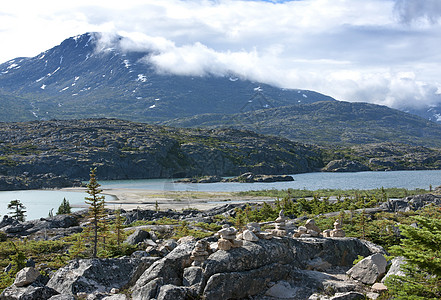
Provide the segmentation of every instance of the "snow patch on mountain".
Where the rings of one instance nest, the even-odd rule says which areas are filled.
[[[51,73],[48,73],[47,76],[49,77],[53,75],[61,69],[59,66],[58,68]]]
[[[137,81],[142,82],[147,82],[147,77],[143,74],[138,74],[138,76]]]

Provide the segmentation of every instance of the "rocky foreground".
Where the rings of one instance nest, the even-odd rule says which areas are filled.
[[[75,299],[79,297],[93,299],[195,299],[199,297],[203,299],[287,299],[363,299],[365,293],[372,293],[372,297],[378,296],[371,287],[372,282],[364,283],[356,278],[373,277],[374,283],[385,271],[386,261],[382,255],[382,273],[376,272],[377,265],[370,261],[368,270],[354,270],[359,275],[349,276],[345,273],[352,267],[352,262],[360,255],[368,257],[374,254],[384,254],[382,248],[355,238],[298,238],[281,237],[268,240],[244,241],[242,246],[228,251],[222,250],[212,250],[204,262],[196,266],[192,265],[192,257],[196,244],[191,238],[182,240],[173,250],[163,257],[152,257],[143,251],[135,252],[132,256],[112,259],[84,259],[74,260],[53,274],[48,281],[36,274],[32,267],[23,269],[17,276],[16,282],[2,293],[0,299]]]
[[[242,233],[227,224],[214,236],[197,240],[191,235],[177,240],[161,240],[156,236],[172,229],[173,225],[147,225],[136,227],[134,233],[127,238],[126,242],[146,250],[136,251],[129,257],[105,259],[75,259],[56,271],[45,271],[51,276],[41,276],[39,270],[44,266],[36,266],[32,264],[18,273],[15,282],[0,295],[0,299],[105,299],[109,300],[124,299],[251,299],[260,300],[293,299],[377,299],[386,288],[380,281],[392,274],[400,274],[401,259],[394,260],[387,275],[385,252],[382,247],[360,239],[345,237],[338,222],[334,223],[335,229],[320,230],[311,219],[303,226],[297,226],[299,219],[290,220],[281,213],[277,219],[264,225],[272,229],[260,230],[260,224],[250,223]],[[0,230],[9,236],[26,237],[33,239],[57,239],[84,230],[81,220],[86,212],[82,211],[69,215],[62,215],[25,222],[17,222],[6,216],[0,224]],[[234,215],[237,205],[226,205],[205,211],[189,210],[183,212],[140,210],[123,212],[127,225],[139,220],[159,220],[163,217],[196,222],[213,222],[213,217],[220,214],[225,216]],[[441,204],[441,196],[427,194],[385,202],[377,209],[390,212],[416,210],[428,205]],[[366,257],[354,266],[352,262],[360,256]]]

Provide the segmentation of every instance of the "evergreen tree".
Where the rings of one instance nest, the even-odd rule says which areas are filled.
[[[114,225],[114,229],[115,229],[117,245],[120,246],[121,242],[121,235],[123,227],[124,218],[121,216],[121,212],[119,208],[117,211],[116,209],[116,217]]]
[[[58,209],[57,213],[56,213],[57,215],[66,214],[70,214],[71,212],[71,207],[69,201],[64,198]]]
[[[25,221],[25,216],[26,218],[25,212],[26,212],[25,208],[26,208],[21,202],[21,201],[17,199],[15,200],[11,200],[7,207],[7,208],[13,212],[7,213],[11,215],[11,217],[19,221]]]
[[[395,255],[400,255],[405,257],[406,261],[402,268],[407,276],[392,276],[385,281],[389,289],[391,294],[398,299],[441,299],[441,220],[433,218],[418,216],[413,217],[418,223],[418,228],[406,225],[400,225],[401,233],[405,238],[401,240],[401,245],[391,247],[391,253]]]
[[[102,195],[99,194],[102,192],[100,185],[97,181],[96,176],[96,168],[91,168],[90,175],[90,179],[87,185],[87,191],[86,191],[89,195],[89,197],[85,197],[86,201],[85,201],[89,206],[89,211],[90,229],[92,233],[93,237],[92,242],[93,247],[92,252],[92,256],[95,257],[97,256],[98,239],[98,234],[101,230],[102,226],[102,222],[104,218],[105,212],[104,208],[105,204],[104,199],[106,198]]]

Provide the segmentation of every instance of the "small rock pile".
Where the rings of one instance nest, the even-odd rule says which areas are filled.
[[[275,236],[282,237],[286,236],[286,221],[287,219],[284,214],[284,210],[283,209],[279,212],[279,216],[275,221],[275,229],[274,229],[270,232]]]
[[[247,224],[246,227],[247,228],[243,233],[239,234],[237,238],[242,240],[255,242],[259,240],[260,239],[270,239],[274,236],[270,233],[272,232],[261,231],[260,224],[258,223],[253,222]]]
[[[342,225],[340,220],[338,218],[334,223],[334,229],[332,230],[328,229],[328,230],[323,231],[323,236],[326,237],[345,237],[345,232],[342,228]]]
[[[218,247],[216,247],[220,250],[224,250],[228,251],[232,248],[237,248],[242,246],[244,241],[236,239],[237,230],[233,227],[231,227],[227,224],[223,225],[223,226],[221,230],[219,230],[217,234],[221,237],[218,241]]]
[[[299,226],[297,230],[294,232],[293,236],[294,238],[299,237],[319,237],[320,235],[321,230],[319,228],[315,223],[316,222],[312,219],[308,219],[306,222],[305,226]]]
[[[190,259],[193,261],[192,264],[194,266],[199,266],[206,260],[209,255],[209,252],[207,251],[208,247],[208,243],[204,240],[201,240],[197,241],[194,248],[191,253]]]

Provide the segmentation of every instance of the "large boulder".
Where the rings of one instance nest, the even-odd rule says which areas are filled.
[[[160,291],[160,287],[164,285],[170,284],[179,286],[182,285],[183,279],[184,268],[189,267],[192,262],[190,259],[191,253],[196,243],[194,242],[183,243],[176,248],[163,258],[152,264],[140,277],[133,288],[132,299],[149,299],[156,298],[157,293]]]
[[[76,295],[77,293],[110,292],[113,288],[121,290],[135,283],[138,278],[151,264],[155,262],[158,258],[145,257],[140,259],[123,257],[124,258],[102,259],[89,259],[73,260],[66,266],[58,270],[52,277],[47,284],[47,286],[54,289],[61,294],[67,294]]]
[[[350,269],[347,273],[350,277],[363,283],[370,285],[375,283],[381,276],[385,274],[387,263],[387,259],[381,254],[377,253],[363,259]]]
[[[194,242],[183,243],[166,256],[152,265],[140,278],[132,290],[132,299],[158,299],[159,295],[179,293],[196,294],[205,299],[236,299],[264,293],[269,283],[284,280],[289,280],[299,287],[308,286],[301,291],[306,296],[311,295],[313,291],[320,290],[328,286],[334,290],[344,292],[355,288],[356,283],[340,284],[341,279],[331,277],[315,271],[306,271],[309,262],[319,257],[331,267],[344,268],[348,269],[359,255],[368,256],[376,252],[384,251],[355,238],[304,238],[300,239],[282,238],[275,238],[271,240],[261,239],[255,242],[244,241],[243,247],[234,248],[229,251],[219,250],[208,256],[200,268],[191,266],[190,254],[194,247]]]
[[[136,229],[135,232],[126,238],[125,243],[127,243],[131,245],[136,245],[146,240],[151,238],[150,233],[144,230],[140,229]]]
[[[16,276],[14,283],[15,286],[20,287],[26,286],[34,282],[40,275],[40,274],[35,268],[31,267],[26,267],[19,271]]]

